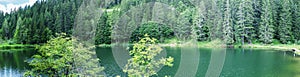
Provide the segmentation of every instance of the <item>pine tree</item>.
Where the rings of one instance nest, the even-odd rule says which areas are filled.
[[[225,10],[224,14],[223,25],[223,31],[224,37],[223,37],[225,42],[227,43],[225,44],[233,44],[234,42],[233,38],[234,34],[233,35],[233,30],[231,22],[231,13],[230,0],[226,0],[225,5],[224,12]]]
[[[282,8],[280,14],[280,18],[278,30],[279,36],[279,40],[283,43],[285,44],[292,40],[292,36],[291,38],[292,34],[291,32],[292,28],[291,30],[292,26],[292,18],[291,14],[292,15],[291,13],[290,0],[282,0]]]
[[[271,12],[272,8],[271,7],[270,0],[263,0],[262,3],[262,12],[260,25],[259,30],[259,34],[260,32],[259,38],[263,43],[268,44],[272,42],[274,35],[274,33],[273,35],[274,31],[273,27],[274,27],[272,23],[273,23],[272,14],[272,10]]]
[[[293,26],[292,31],[294,32],[292,32],[294,37],[294,41],[297,43],[300,43],[300,20],[299,22],[300,18],[300,1],[298,0],[294,0],[294,2],[290,2],[294,4],[292,4],[293,6],[293,10],[292,8],[293,14],[292,18],[293,20]]]
[[[223,34],[222,30],[223,28],[222,29],[223,20],[221,20],[225,17],[222,16],[223,11],[224,13],[223,8],[223,4],[222,2],[224,1],[211,0],[211,2],[207,2],[212,4],[207,4],[212,6],[208,6],[207,9],[207,14],[205,16],[206,20],[205,18],[205,26],[209,27],[208,28],[209,34],[209,40],[216,40],[218,38],[222,38]],[[209,8],[211,9],[208,9]]]
[[[19,31],[23,29],[19,28],[23,26],[23,21],[21,17],[18,17],[18,19],[15,31],[14,36],[15,37],[13,37],[16,42],[19,43],[21,42],[21,37],[22,39],[21,32],[23,31]]]
[[[202,41],[206,41],[208,37],[207,38],[207,34],[205,30],[207,30],[205,25],[204,23],[205,15],[204,17],[205,13],[205,6],[203,1],[201,2],[200,3],[200,8],[199,6],[195,12],[194,10],[193,18],[194,16],[193,21],[194,29],[193,29],[195,32],[197,36],[196,35],[197,40]]]
[[[254,40],[256,36],[254,24],[253,21],[254,23],[254,16],[253,1],[251,0],[245,0],[244,5],[244,9],[243,7],[244,11],[245,23],[244,22],[245,28],[245,35],[246,39],[244,40],[246,40],[250,43],[252,43],[252,40]]]
[[[236,15],[237,19],[236,24],[237,24],[235,28],[236,28],[235,31],[236,34],[235,34],[237,42],[244,44],[245,41],[247,41],[251,43],[252,41],[255,37],[255,32],[253,24],[254,20],[253,14],[254,10],[253,11],[253,6],[252,6],[253,4],[251,0],[241,0],[239,3],[239,7]]]
[[[109,23],[108,22],[108,15],[106,11],[105,11],[100,18],[98,22],[97,28],[96,31],[96,37],[95,44],[110,44],[111,42],[111,37],[110,39],[111,35],[111,27]]]
[[[192,8],[188,7],[181,1],[179,3],[179,8],[175,9],[180,12],[180,13],[177,19],[178,24],[177,25],[176,24],[174,28],[175,34],[179,39],[183,40],[187,40],[191,37],[189,37],[191,34],[192,26],[192,22],[189,22],[192,20],[192,16],[193,10]]]
[[[246,27],[245,29],[245,24],[246,20],[245,22],[244,6],[244,1],[242,0],[239,2],[238,10],[236,15],[237,19],[236,23],[237,23],[235,27],[235,37],[236,35],[235,39],[236,37],[236,42],[239,43],[240,43],[244,44],[246,32],[245,34],[246,29],[245,31]]]
[[[8,20],[9,19],[5,18],[4,22],[3,22],[1,30],[2,31],[1,35],[2,33],[2,38],[5,39],[9,39],[9,25]]]

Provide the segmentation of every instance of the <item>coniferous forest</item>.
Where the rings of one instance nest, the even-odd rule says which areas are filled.
[[[169,77],[173,76],[178,77],[217,77],[221,76],[230,77],[264,77],[269,76],[274,77],[296,77],[300,76],[299,64],[300,48],[300,0],[38,0],[32,5],[11,9],[10,13],[0,11],[0,76],[8,77],[7,70],[11,76],[40,77],[82,77],[89,76],[96,77],[100,76],[117,77]],[[273,52],[260,52],[262,51],[275,51]]]
[[[260,43],[269,44],[273,43],[290,44],[294,43],[299,44],[300,42],[300,5],[298,0],[239,0],[235,1],[229,0],[216,0],[199,2],[199,5],[203,5],[207,7],[195,7],[191,2],[182,0],[175,1],[161,0],[153,0],[155,1],[169,4],[175,6],[177,11],[181,12],[181,16],[185,16],[189,21],[185,22],[179,20],[176,22],[180,23],[184,22],[187,25],[193,25],[197,32],[197,36],[198,41],[210,41],[218,35],[225,40],[227,44],[244,43]],[[32,6],[27,6],[24,8],[17,8],[10,13],[6,13],[0,12],[0,27],[1,39],[9,43],[24,44],[39,44],[44,43],[52,37],[54,37],[56,33],[64,33],[71,34],[78,8],[82,2],[81,0],[44,0],[38,1]],[[111,36],[114,19],[119,15],[120,11],[110,11],[103,14],[98,21],[96,36],[96,44],[111,44]],[[147,33],[152,36],[162,40],[174,37],[173,28],[163,27],[164,28],[158,27],[165,24],[150,22],[140,27],[132,33],[132,41],[137,41],[139,36],[143,36],[143,34]],[[124,3],[128,3],[127,8],[121,8],[121,10],[125,10],[139,3],[151,2],[151,0],[144,0],[140,1],[132,0],[125,0]],[[107,9],[114,8],[118,8],[121,6],[122,0],[117,0],[106,3],[110,6],[102,7]],[[198,8],[204,9],[201,15],[195,11]]]

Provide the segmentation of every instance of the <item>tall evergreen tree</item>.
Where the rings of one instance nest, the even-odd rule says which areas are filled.
[[[227,43],[225,44],[233,44],[234,43],[233,36],[234,38],[233,30],[231,22],[231,13],[230,0],[225,0],[225,5],[224,9],[225,13],[224,11],[223,27],[223,31],[224,37],[223,37],[225,42]]]
[[[22,36],[21,37],[22,32],[21,34],[22,31],[19,31],[23,29],[19,28],[23,26],[23,21],[21,17],[18,17],[17,25],[15,30],[14,37],[13,36],[14,40],[18,43],[20,43]]]
[[[259,30],[259,38],[263,43],[268,44],[272,42],[274,36],[273,32],[274,34],[274,29],[273,29],[274,27],[272,23],[273,23],[272,14],[272,10],[270,2],[270,0],[263,0],[262,3],[262,12],[260,25]]]
[[[110,44],[111,42],[111,27],[108,21],[108,15],[106,11],[105,11],[100,18],[98,22],[97,28],[96,31],[96,38],[95,43],[98,44]]]
[[[244,11],[244,13],[245,17],[244,15],[245,19],[245,23],[244,21],[246,36],[245,34],[246,40],[250,43],[252,43],[252,39],[253,41],[256,37],[255,28],[253,21],[254,23],[254,13],[253,4],[254,6],[253,0],[245,0],[244,5],[244,9],[243,7]]]
[[[195,32],[197,36],[196,35],[197,40],[202,41],[206,41],[208,38],[208,30],[207,26],[205,26],[204,22],[205,16],[203,15],[206,15],[204,2],[202,2],[204,1],[200,2],[200,6],[196,8],[198,9],[195,11],[194,10],[193,18],[194,16],[193,21],[194,29],[193,29]]]
[[[299,44],[300,40],[300,1],[299,0],[295,0],[297,1],[293,2],[294,4],[293,3],[294,7],[293,12],[294,10],[293,18],[294,20],[292,29],[293,31],[293,35],[295,39],[295,42],[296,40]]]
[[[237,23],[235,26],[235,37],[236,35],[235,39],[236,37],[236,42],[239,43],[245,44],[244,43],[246,35],[245,28],[246,30],[245,24],[246,20],[245,22],[244,6],[244,1],[242,0],[239,2],[238,10],[236,15],[237,19],[236,23]]]
[[[2,33],[2,38],[5,39],[9,39],[9,31],[10,33],[9,29],[9,25],[8,20],[9,19],[5,18],[4,22],[3,22],[1,30],[2,31],[1,35]]]
[[[279,40],[283,43],[285,44],[292,40],[292,32],[291,34],[292,26],[292,17],[290,4],[290,0],[281,0],[282,2],[282,8],[280,12],[280,17],[278,30],[279,36]]]
[[[192,17],[193,9],[189,7],[187,7],[181,0],[179,3],[179,8],[175,9],[180,12],[179,17],[178,15],[177,22],[179,24],[175,25],[174,29],[175,33],[175,34],[179,39],[184,40],[190,39],[189,35],[191,35],[192,25]]]
[[[245,41],[247,41],[251,43],[253,39],[254,39],[256,35],[255,34],[254,25],[253,27],[254,17],[254,12],[252,4],[253,6],[253,4],[251,0],[242,0],[239,2],[239,6],[236,16],[237,17],[235,31],[236,34],[235,34],[237,42],[244,44]]]

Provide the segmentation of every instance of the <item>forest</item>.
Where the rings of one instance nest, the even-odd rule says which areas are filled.
[[[107,6],[98,6],[107,9],[119,8],[121,10],[108,11],[104,12],[98,21],[95,44],[110,44],[112,31],[115,22],[122,12],[122,10],[127,10],[139,3],[145,3],[153,1],[163,3],[174,6],[179,13],[180,11],[179,17],[181,16],[186,17],[186,20],[176,20],[175,25],[188,25],[195,30],[198,41],[211,41],[218,37],[224,40],[228,44],[252,43],[277,44],[300,44],[300,1],[296,0],[239,0],[235,1],[231,0],[206,0],[200,1],[198,5],[204,5],[197,8],[192,2],[181,0],[128,0],[116,0],[106,2]],[[71,36],[74,23],[75,17],[82,2],[81,0],[41,0],[43,1],[38,1],[32,6],[27,6],[24,8],[17,8],[10,13],[0,12],[0,31],[2,43],[19,44],[40,44],[44,43],[52,37],[54,37],[56,33],[65,33]],[[137,41],[139,36],[143,36],[144,34],[148,34],[152,37],[159,38],[162,43],[164,39],[171,39],[177,37],[173,30],[177,28],[170,28],[163,25],[169,25],[167,24],[147,21],[135,30],[132,34],[131,41]],[[127,5],[120,3],[122,2],[126,3]],[[129,6],[125,8],[121,6]],[[212,3],[210,4],[203,4],[205,3]],[[200,15],[198,9],[200,9]]]
[[[0,76],[7,76],[7,69],[14,71],[22,71],[9,75],[30,77],[39,76],[61,77],[68,76],[104,76],[119,77],[123,76],[136,77],[159,77],[164,76],[166,77],[188,75],[187,77],[209,77],[220,76],[239,77],[243,76],[248,77],[261,77],[270,76],[289,77],[300,76],[299,70],[294,68],[299,68],[300,44],[300,0],[38,0],[32,6],[28,5],[24,7],[14,8],[10,13],[0,11]],[[253,45],[251,44],[266,47],[270,49],[255,50],[243,48],[244,45]],[[20,46],[19,48],[10,47],[6,48],[3,46]],[[262,51],[275,51],[273,52],[260,52]],[[214,66],[218,68],[216,73]],[[177,46],[172,46],[175,42]],[[276,49],[281,49],[279,53]],[[191,45],[188,43],[197,43]],[[28,45],[33,47],[24,47]],[[223,45],[218,49],[219,45]],[[126,45],[122,44],[125,41]],[[197,47],[192,46],[197,45]]]

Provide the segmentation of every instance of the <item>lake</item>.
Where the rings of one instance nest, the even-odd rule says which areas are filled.
[[[182,51],[182,48],[176,47],[166,47],[160,56],[170,56],[174,58],[174,62],[172,67],[163,67],[159,69],[157,75],[153,77],[175,76],[194,76],[198,77],[211,76],[218,76],[218,74],[222,77],[300,77],[300,57],[294,57],[292,53],[273,50],[263,49],[216,49],[202,48],[198,48],[196,52]],[[17,77],[21,76],[25,69],[30,69],[25,61],[26,60],[30,59],[32,55],[36,53],[36,51],[32,49],[25,49],[23,50],[10,50],[0,51],[0,77]],[[110,76],[115,76],[119,75],[123,76],[125,75],[122,70],[119,66],[117,61],[114,57],[114,52],[113,54],[112,48],[96,48],[97,55],[101,60],[101,65],[105,67],[105,75]]]

